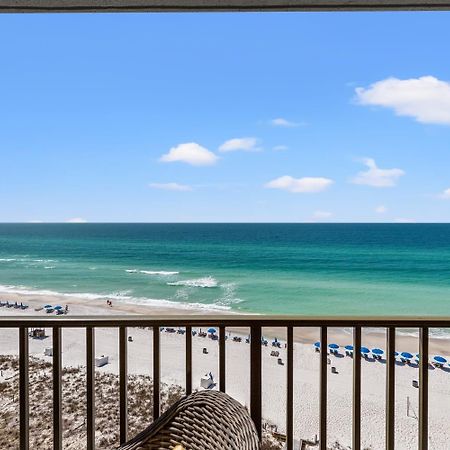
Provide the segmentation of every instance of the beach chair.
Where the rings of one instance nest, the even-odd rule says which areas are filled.
[[[177,402],[172,406],[155,421],[144,430],[126,443],[120,446],[117,450],[163,450],[174,449],[177,445],[184,449],[231,450],[260,450],[260,445],[255,426],[246,408],[227,394],[212,390],[205,390],[192,393]]]

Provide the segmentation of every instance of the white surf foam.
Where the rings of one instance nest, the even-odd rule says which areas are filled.
[[[155,271],[141,270],[140,273],[150,275],[170,276],[176,275],[180,273],[176,271]]]
[[[24,286],[20,286],[0,285],[0,293],[5,294],[14,294],[34,296],[49,296],[69,298],[78,298],[90,300],[102,300],[111,299],[130,304],[170,308],[177,309],[215,311],[229,311],[230,307],[224,305],[214,304],[205,304],[193,302],[185,303],[163,299],[155,299],[143,297],[134,297],[131,295],[132,291],[123,291],[97,294],[91,293],[65,293],[43,289],[34,289]]]
[[[166,276],[172,276],[177,275],[180,273],[177,271],[164,271],[144,270],[130,269],[126,269],[125,272],[130,273],[139,273],[147,275]]]
[[[174,286],[196,287],[203,288],[214,288],[218,287],[218,283],[216,279],[210,276],[201,278],[198,279],[182,280],[174,282],[168,282],[167,285]]]

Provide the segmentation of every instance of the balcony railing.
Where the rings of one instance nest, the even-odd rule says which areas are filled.
[[[29,450],[29,328],[43,327],[52,329],[53,343],[53,449],[62,450],[62,382],[61,331],[66,328],[84,328],[86,335],[86,391],[87,416],[86,423],[87,435],[86,449],[91,450],[95,449],[95,365],[95,328],[119,328],[119,396],[120,444],[128,439],[127,377],[127,327],[151,327],[153,331],[153,418],[160,416],[160,327],[185,327],[185,357],[186,394],[192,393],[192,327],[214,327],[219,328],[219,390],[226,392],[225,332],[227,327],[245,327],[250,329],[250,412],[260,438],[262,430],[262,356],[261,348],[262,332],[263,327],[285,328],[287,337],[286,425],[286,448],[292,450],[294,441],[294,372],[293,368],[294,328],[319,328],[321,349],[327,348],[327,333],[329,328],[352,328],[354,350],[361,348],[361,328],[386,328],[386,412],[385,449],[394,450],[395,434],[395,342],[397,328],[419,328],[419,450],[428,449],[428,400],[429,328],[450,328],[450,318],[375,317],[355,318],[284,316],[245,316],[239,315],[223,316],[130,316],[42,318],[38,317],[0,317],[0,328],[19,328],[19,379],[20,393],[19,400],[20,450]],[[361,450],[361,352],[355,351],[353,358],[352,449]],[[320,351],[320,384],[319,449],[327,449],[327,352]]]

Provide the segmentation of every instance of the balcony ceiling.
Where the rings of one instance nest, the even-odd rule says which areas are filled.
[[[147,11],[160,12],[219,11],[342,11],[346,10],[353,11],[378,10],[450,10],[450,0],[0,0],[0,12],[20,13],[33,12],[143,12]]]

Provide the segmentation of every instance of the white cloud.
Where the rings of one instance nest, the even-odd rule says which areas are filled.
[[[395,78],[390,78],[376,82],[367,88],[360,87],[356,88],[356,94],[360,104],[380,106],[393,109],[397,115],[413,117],[418,122],[450,125],[450,83],[438,79],[432,76],[424,76],[424,77],[402,80]]]
[[[323,220],[331,218],[334,215],[330,212],[326,211],[322,211],[318,210],[313,213],[312,218],[316,220]]]
[[[156,189],[164,190],[177,191],[192,191],[192,187],[188,185],[185,185],[174,182],[170,182],[168,183],[150,183],[149,187]]]
[[[387,207],[383,205],[381,205],[375,208],[375,212],[379,214],[383,214],[387,212]]]
[[[275,151],[283,151],[288,150],[288,146],[284,145],[276,145],[278,146],[274,146],[273,149]]]
[[[450,188],[449,188],[445,190],[441,193],[440,198],[447,200],[450,200]]]
[[[355,184],[366,185],[374,187],[392,187],[396,185],[398,179],[406,173],[403,170],[395,168],[393,169],[382,169],[377,166],[375,160],[371,158],[367,158],[362,161],[368,168],[368,170],[359,172],[351,181]]]
[[[193,143],[183,143],[171,148],[168,153],[161,156],[160,161],[165,162],[182,162],[196,166],[201,166],[212,165],[216,163],[218,159],[217,155],[216,155],[207,149],[196,143],[192,142]]]
[[[223,152],[242,151],[258,151],[261,149],[257,147],[258,141],[255,137],[245,137],[243,138],[234,138],[226,141],[219,147],[219,151]]]
[[[290,121],[284,118],[275,118],[270,121],[271,125],[279,127],[283,127],[287,128],[298,127],[302,125],[302,123],[298,123],[296,122]]]
[[[87,220],[83,218],[77,217],[73,218],[71,218],[66,220],[66,223],[87,223]]]
[[[333,180],[327,178],[319,177],[306,177],[297,179],[286,175],[275,179],[269,182],[265,186],[266,188],[279,189],[285,190],[289,192],[296,193],[312,193],[324,191],[326,189],[333,183]]]

